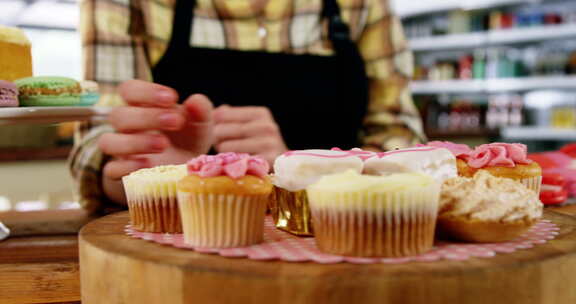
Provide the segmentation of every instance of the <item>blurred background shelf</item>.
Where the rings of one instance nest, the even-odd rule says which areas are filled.
[[[474,145],[496,141],[521,142],[527,144],[531,152],[554,150],[567,143],[576,141],[576,0],[459,0],[404,1],[398,0],[394,2],[402,20],[409,45],[415,56],[415,67],[411,89],[415,102],[421,113],[428,138],[435,140],[447,140]]]
[[[576,76],[546,76],[544,77],[503,78],[484,80],[454,80],[432,81],[413,81],[411,86],[413,94],[431,94],[484,93],[513,92],[536,90],[561,89],[576,90]]]
[[[394,7],[397,14],[403,18],[408,18],[421,15],[461,9],[467,10],[474,9],[483,9],[511,5],[537,3],[541,1],[537,0],[433,0],[428,0],[424,1],[394,1]]]
[[[409,43],[412,50],[417,52],[420,51],[433,51],[485,47],[503,45],[559,39],[570,38],[576,38],[576,27],[573,24],[555,25],[531,28],[509,29],[484,32],[448,35],[426,37],[422,38],[412,38]]]
[[[434,129],[430,129],[426,130],[427,136],[431,139],[453,139],[465,137],[495,137],[500,135],[500,131],[497,129],[477,128],[479,129],[450,130]]]
[[[36,160],[40,159],[44,160],[48,160],[57,159],[62,160],[66,160],[72,148],[71,144],[67,146],[60,146],[37,148],[0,148],[0,162],[20,161],[27,160]]]
[[[501,136],[506,139],[515,140],[549,140],[572,141],[576,141],[576,129],[547,128],[539,127],[510,127],[506,128],[502,128],[501,132]]]

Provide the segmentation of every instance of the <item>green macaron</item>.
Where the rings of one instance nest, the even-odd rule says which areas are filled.
[[[81,88],[79,83],[73,79],[65,77],[58,77],[40,76],[38,77],[29,77],[16,80],[15,83],[18,88],[20,94],[19,97],[21,106],[77,106],[80,102]]]

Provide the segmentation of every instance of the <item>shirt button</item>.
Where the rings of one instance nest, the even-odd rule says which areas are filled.
[[[258,35],[262,38],[266,37],[267,36],[267,32],[266,28],[265,28],[261,26],[262,27],[259,27],[258,31]]]

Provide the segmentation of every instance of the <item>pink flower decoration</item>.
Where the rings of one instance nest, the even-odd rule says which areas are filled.
[[[533,161],[527,158],[527,148],[525,145],[516,143],[515,144],[501,143],[493,143],[491,144],[486,144],[478,146],[469,154],[468,165],[473,168],[482,168],[488,166],[493,166],[514,167],[518,164],[529,164]]]
[[[187,164],[189,173],[203,177],[228,176],[232,178],[237,179],[246,175],[252,175],[260,177],[265,177],[268,173],[270,168],[268,162],[258,157],[254,157],[244,153],[237,153],[230,152],[214,155],[202,155],[190,160]]]

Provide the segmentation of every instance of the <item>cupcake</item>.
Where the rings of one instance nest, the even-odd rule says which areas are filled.
[[[499,242],[506,241],[516,238],[526,231],[541,218],[543,206],[535,192],[528,189],[518,182],[512,179],[495,177],[484,170],[480,170],[471,178],[459,177],[448,180],[443,184],[440,201],[440,208],[438,220],[438,229],[442,235],[458,240],[470,242]]]
[[[308,150],[290,151],[279,156],[274,163],[274,175],[273,179],[274,189],[274,197],[271,201],[270,209],[277,228],[301,236],[313,236],[313,229],[310,217],[310,211],[306,191],[306,187],[319,180],[322,176],[351,170],[362,173],[363,165],[362,159],[356,155],[362,151],[356,150],[352,153],[345,151],[312,149]],[[372,156],[372,152],[363,151]]]
[[[440,189],[440,184],[427,175],[416,173],[402,173],[385,176],[362,175],[351,170],[346,172],[322,177],[318,182],[308,187],[307,192],[314,224],[316,243],[319,250],[326,253],[339,255],[371,257],[400,257],[421,254],[431,249],[433,245]]]
[[[371,175],[387,175],[397,173],[421,173],[429,175],[440,182],[457,176],[456,158],[448,149],[436,147],[414,147],[416,148],[401,149],[387,152],[377,153],[364,161],[364,166],[363,173]]]
[[[185,243],[197,247],[220,248],[247,246],[262,242],[263,236],[264,219],[268,200],[272,189],[272,185],[268,177],[269,166],[266,161],[258,157],[252,157],[247,154],[224,153],[213,156],[202,155],[189,161],[187,165],[189,174],[178,183],[178,202],[180,209]]]
[[[474,176],[477,171],[485,171],[497,177],[509,178],[518,181],[531,190],[539,194],[541,185],[542,173],[541,167],[535,162],[527,158],[527,147],[523,144],[516,143],[512,144],[504,143],[493,143],[478,146],[472,151],[467,154],[467,159],[466,164],[460,164],[458,172],[461,176],[468,177]]]
[[[123,184],[127,199],[132,227],[138,230],[146,232],[169,233],[181,233],[182,229],[179,211],[178,210],[176,185],[178,181],[187,174],[186,165],[168,165],[149,168],[141,169],[123,177]]]

